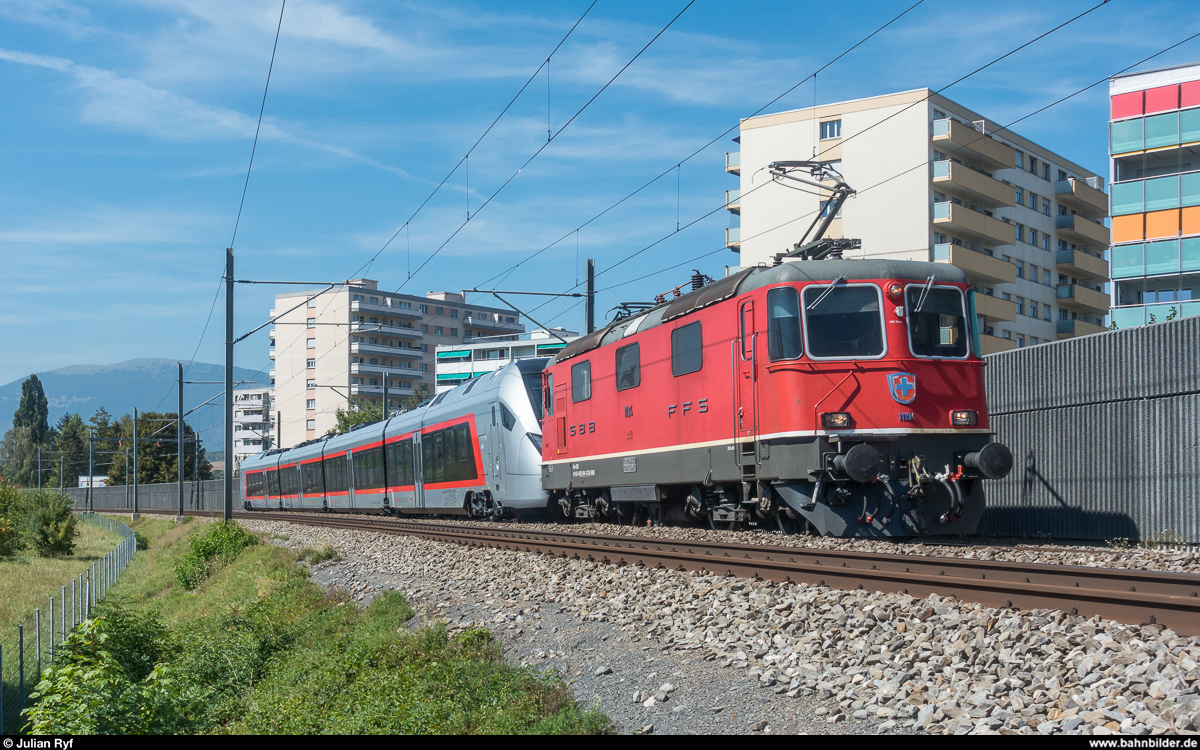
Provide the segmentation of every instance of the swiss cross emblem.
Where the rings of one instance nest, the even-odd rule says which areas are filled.
[[[916,376],[912,373],[898,372],[887,375],[889,390],[892,397],[896,402],[903,404],[909,404],[915,399],[917,392]]]

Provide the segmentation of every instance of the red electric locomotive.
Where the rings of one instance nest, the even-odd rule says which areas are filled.
[[[634,523],[690,520],[734,527],[749,521],[837,536],[913,536],[975,533],[984,505],[982,480],[1004,477],[1013,461],[1007,447],[990,441],[972,287],[958,268],[938,263],[833,258],[751,268],[614,323],[565,347],[544,373],[543,480],[550,512],[561,520],[596,517]]]

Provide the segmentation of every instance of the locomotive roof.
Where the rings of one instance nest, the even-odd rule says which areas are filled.
[[[967,283],[966,274],[955,266],[943,263],[878,259],[829,259],[817,261],[791,261],[772,267],[759,266],[746,269],[660,305],[642,314],[621,319],[600,330],[580,338],[564,347],[554,361],[561,362],[623,338],[629,329],[639,331],[648,329],[745,292],[772,284],[829,281],[842,277],[850,281],[865,279],[886,279],[924,281],[932,276],[937,283]]]

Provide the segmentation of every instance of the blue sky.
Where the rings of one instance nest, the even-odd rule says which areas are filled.
[[[236,242],[239,278],[337,280],[358,272],[409,293],[470,288],[573,230],[823,65],[911,3],[734,3],[699,0],[414,277],[406,278],[518,167],[555,131],[687,3],[599,1],[549,64],[549,104],[544,70],[441,191],[381,254],[380,249],[467,150],[583,12],[589,3],[420,3],[288,0],[258,149]],[[0,256],[4,258],[0,318],[5,335],[0,382],[74,363],[109,363],[137,357],[188,359],[222,362],[223,301],[200,341],[233,230],[279,12],[279,3],[250,0],[0,0],[0,94],[5,104],[0,149]],[[962,3],[930,0],[819,76],[815,99],[828,102],[926,86],[936,89],[1095,4],[1071,2]],[[1200,8],[1193,2],[1114,1],[944,94],[1003,124],[1199,31]],[[595,256],[600,271],[720,205],[737,180],[723,172],[724,151],[737,149],[726,136],[659,182],[505,279],[504,288],[563,292],[580,278],[582,259]],[[601,314],[620,301],[645,299],[685,281],[693,267],[718,277],[738,256],[722,249],[724,228],[736,219],[719,210],[599,279]],[[1016,127],[1017,131],[1096,172],[1106,174],[1106,86],[1099,86]],[[239,334],[265,321],[276,287],[238,287],[236,327]],[[579,329],[584,308],[554,301],[534,314],[540,321]],[[268,362],[265,331],[238,345],[237,364],[257,370]],[[1156,59],[1148,68],[1200,60],[1200,39]],[[815,91],[810,81],[767,111],[812,105]],[[664,274],[658,270],[708,254]]]

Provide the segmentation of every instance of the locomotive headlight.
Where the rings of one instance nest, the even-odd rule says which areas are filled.
[[[950,413],[950,419],[952,426],[973,426],[977,424],[978,418],[978,413],[973,410],[955,410]]]
[[[842,412],[821,413],[821,423],[823,428],[830,429],[847,429],[851,427],[850,413]]]
[[[901,284],[897,282],[891,282],[887,288],[887,293],[890,298],[896,301],[902,300],[903,288]]]

